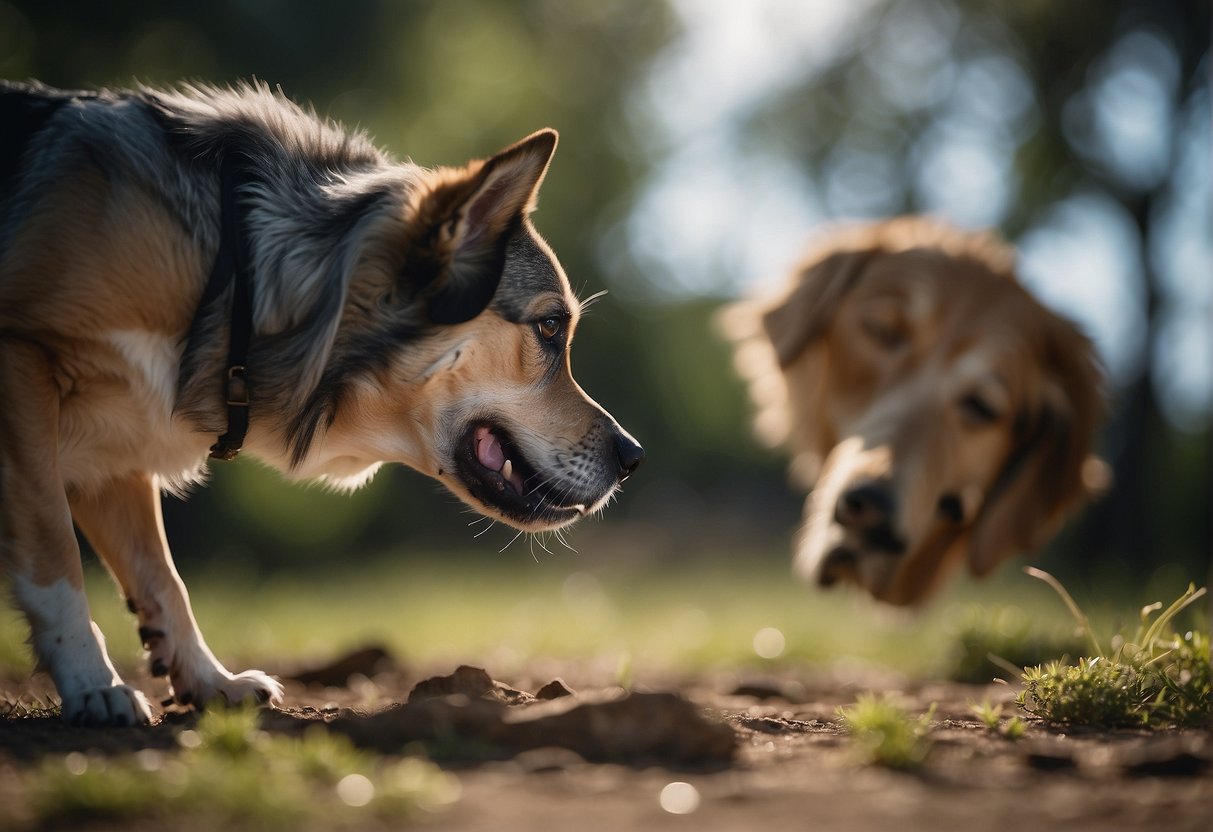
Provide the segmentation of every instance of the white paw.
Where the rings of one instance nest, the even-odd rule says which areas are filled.
[[[147,701],[140,692],[122,683],[105,650],[105,640],[99,628],[89,617],[87,600],[82,590],[65,578],[46,586],[40,586],[18,575],[13,578],[14,594],[30,620],[31,638],[40,666],[49,672],[61,697],[63,719],[72,725],[111,726],[146,724],[150,722],[151,713]]]
[[[246,702],[272,706],[281,703],[283,696],[283,689],[280,683],[261,671],[251,670],[232,675],[221,666],[217,665],[197,667],[172,673],[170,677],[174,701],[186,706],[204,707],[209,704],[219,704],[234,705]]]
[[[244,702],[275,705],[281,702],[283,695],[282,685],[261,671],[252,670],[233,675],[217,660],[206,645],[191,618],[185,623],[162,614],[152,615],[141,609],[140,636],[146,650],[152,676],[168,677],[172,693],[171,703],[201,708],[211,703],[235,705]]]
[[[275,679],[258,670],[249,670],[234,675],[218,685],[218,693],[231,704],[248,701],[275,706],[281,704],[284,693],[282,685]]]
[[[143,694],[127,685],[117,684],[109,686],[91,688],[62,694],[62,716],[65,722],[74,725],[95,727],[144,725],[150,723],[151,715],[149,704]]]

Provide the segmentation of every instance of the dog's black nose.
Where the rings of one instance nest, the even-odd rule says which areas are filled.
[[[866,483],[846,490],[839,498],[835,512],[835,520],[845,528],[858,530],[875,526],[889,521],[893,513],[893,498],[889,489],[872,483]]]
[[[620,469],[619,482],[623,481],[636,470],[643,461],[645,457],[644,449],[629,435],[623,431],[619,431],[616,435],[616,450]]]
[[[939,500],[937,505],[940,514],[953,523],[958,524],[962,523],[965,519],[964,506],[961,498],[955,494],[945,494]]]
[[[846,490],[840,497],[835,509],[835,521],[849,531],[857,533],[865,546],[875,549],[896,553],[904,552],[905,543],[894,531],[893,522],[896,506],[892,489],[883,484],[865,483]]]

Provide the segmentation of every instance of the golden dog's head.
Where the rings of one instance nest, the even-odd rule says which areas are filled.
[[[487,515],[528,532],[557,529],[601,508],[645,455],[637,442],[576,383],[570,369],[570,348],[582,309],[553,253],[528,219],[556,144],[556,132],[545,129],[491,157],[462,167],[419,172],[403,211],[390,210],[374,222],[320,382],[295,424],[296,470],[300,476],[320,476],[347,487],[367,480],[380,460],[402,462],[439,480],[465,502]]]
[[[798,573],[824,586],[842,580],[858,583],[879,599],[898,605],[922,599],[955,564],[967,558],[972,573],[982,577],[1011,554],[1040,545],[1056,532],[1066,513],[1096,485],[1104,468],[1088,454],[1102,410],[1101,374],[1090,343],[1076,328],[1035,301],[1013,278],[1013,253],[990,236],[961,233],[926,220],[907,218],[840,234],[799,269],[789,290],[760,317],[784,383],[773,390],[772,377],[749,367],[754,391],[767,407],[759,422],[769,435],[787,437],[795,455],[793,470],[811,490],[795,559]]]

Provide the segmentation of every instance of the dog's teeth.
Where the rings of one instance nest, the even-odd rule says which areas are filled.
[[[513,470],[512,461],[507,459],[500,470],[500,474],[507,482],[510,478]]]

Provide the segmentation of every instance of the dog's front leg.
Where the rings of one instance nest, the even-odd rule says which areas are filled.
[[[0,337],[0,531],[0,559],[11,578],[14,597],[29,619],[32,643],[40,666],[49,672],[61,697],[63,719],[75,724],[124,725],[150,722],[150,710],[143,694],[122,683],[106,652],[102,634],[91,619],[84,590],[80,553],[72,527],[68,501],[58,466],[58,434],[60,395],[50,360],[42,347],[13,337]]]
[[[155,475],[137,472],[114,480],[98,492],[72,496],[71,507],[76,523],[106,563],[125,594],[130,609],[138,616],[140,636],[147,651],[152,675],[169,677],[174,698],[180,704],[200,706],[216,700],[232,703],[250,699],[262,703],[280,701],[283,688],[267,674],[253,670],[234,675],[219,663],[207,646],[197,626],[184,585],[173,564],[163,528],[158,485]]]

